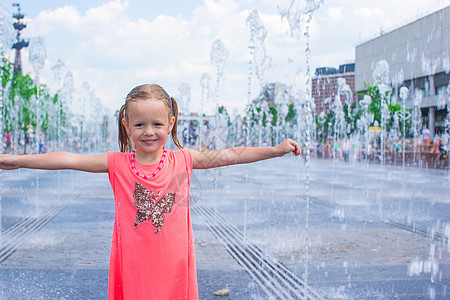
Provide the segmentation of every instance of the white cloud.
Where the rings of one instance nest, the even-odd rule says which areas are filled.
[[[288,23],[280,18],[278,6],[287,9],[291,0],[276,1],[232,0],[206,0],[189,14],[163,14],[150,18],[130,18],[131,5],[129,0],[112,0],[97,7],[92,7],[84,12],[77,9],[75,5],[46,9],[30,20],[26,33],[29,37],[39,35],[44,36],[48,52],[45,80],[55,85],[50,69],[60,57],[66,64],[65,71],[72,70],[79,86],[86,80],[98,96],[113,108],[117,108],[130,89],[138,84],[149,81],[158,81],[172,94],[176,94],[181,83],[185,82],[191,85],[192,105],[199,109],[201,90],[199,83],[202,73],[212,74],[212,85],[215,85],[215,69],[210,60],[210,50],[214,40],[221,39],[230,53],[224,69],[224,76],[219,93],[222,102],[242,109],[247,100],[248,63],[249,59],[247,17],[254,8],[259,9],[259,15],[268,33],[265,42],[267,54],[272,60],[272,66],[265,73],[268,81],[282,81],[290,85],[298,78],[304,81],[304,75],[296,76],[298,63],[304,73],[305,43],[303,36],[299,39],[290,37]],[[311,42],[311,73],[316,66],[337,66],[353,59],[355,44],[378,33],[381,26],[386,30],[404,20],[416,17],[418,12],[445,5],[444,0],[379,1],[338,0],[324,2],[323,6],[316,12],[310,28]],[[258,84],[254,78],[252,82],[252,93],[256,96]]]
[[[95,23],[104,24],[110,26],[112,20],[116,20],[116,18],[122,18],[126,10],[129,6],[129,0],[114,0],[97,7],[89,8],[86,13],[86,17],[87,23]]]
[[[332,7],[328,8],[328,15],[332,21],[338,21],[343,19],[344,17],[343,11],[343,7],[341,6],[339,7]]]
[[[72,32],[78,32],[82,30],[82,18],[76,8],[72,6],[65,6],[63,7],[59,7],[54,10],[47,10],[40,13],[36,18],[32,20],[28,26],[27,30],[30,34],[41,35],[45,35],[52,31],[56,29],[61,30]]]
[[[372,8],[364,6],[362,7],[355,7],[353,11],[354,18],[355,17],[360,18],[367,20],[368,22],[372,20],[376,20],[384,17],[384,11],[377,7],[373,8]]]

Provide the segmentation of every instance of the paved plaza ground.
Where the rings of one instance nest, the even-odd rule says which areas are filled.
[[[222,299],[213,292],[225,288],[231,292],[224,299],[284,299],[283,289],[291,289],[291,298],[356,299],[446,299],[450,278],[450,176],[448,171],[420,169],[315,160],[311,162],[307,189],[306,167],[302,159],[289,156],[273,160],[212,170],[195,170],[192,178],[191,208],[196,250],[200,299]],[[106,299],[109,255],[114,215],[112,193],[106,174],[91,174],[69,171],[51,171],[20,170],[2,172],[0,185],[3,246],[0,267],[0,299]]]

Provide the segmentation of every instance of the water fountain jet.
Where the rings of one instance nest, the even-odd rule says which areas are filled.
[[[14,30],[12,24],[12,18],[10,13],[2,6],[0,6],[0,54],[2,61],[1,63],[3,64],[3,55],[6,51],[10,50],[13,43],[14,35],[15,37]],[[4,131],[3,129],[4,125],[3,121],[4,117],[3,105],[4,91],[3,83],[0,88],[0,150],[0,154],[4,153]],[[0,249],[2,246],[2,208],[1,210],[2,202],[2,186],[0,186]],[[2,170],[0,170],[0,180],[2,177]]]
[[[305,52],[306,74],[306,95],[306,115],[304,121],[306,124],[306,145],[310,144],[311,139],[313,122],[312,101],[310,93],[310,84],[311,80],[310,67],[310,29],[313,13],[318,10],[323,2],[322,0],[306,0],[305,6],[303,9],[298,0],[292,0],[290,7],[286,12],[282,12],[281,15],[287,19],[289,23],[291,34],[299,36],[302,31],[306,43]],[[308,285],[309,252],[309,211],[310,199],[309,194],[310,172],[310,154],[307,150],[306,159],[306,182],[305,186],[306,202],[306,211],[305,242],[306,246],[305,255],[305,270],[304,274],[305,284]],[[305,25],[305,31],[302,30],[302,25]],[[304,23],[302,22],[302,18],[305,18]]]

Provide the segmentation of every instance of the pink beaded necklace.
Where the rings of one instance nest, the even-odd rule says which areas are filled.
[[[135,163],[135,151],[133,148],[131,158],[131,167],[137,176],[141,177],[145,179],[148,179],[149,176],[142,174],[138,171],[136,170]],[[163,147],[163,153],[161,159],[157,168],[152,174],[151,176],[153,177],[156,176],[157,172],[161,170],[162,168],[162,164],[164,163],[164,159],[166,156],[167,151],[165,147]]]

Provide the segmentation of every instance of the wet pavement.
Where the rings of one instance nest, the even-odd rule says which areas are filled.
[[[200,299],[270,299],[269,294],[275,299],[300,299],[306,292],[295,293],[296,289],[306,288],[311,298],[341,299],[445,299],[450,281],[450,243],[450,177],[448,171],[393,167],[312,160],[309,189],[306,194],[306,169],[303,160],[290,156],[257,163],[210,170],[194,170],[191,189],[192,215],[196,247]],[[8,245],[10,250],[0,264],[0,299],[106,299],[109,256],[114,212],[112,194],[106,174],[90,174],[82,172],[21,170],[2,172],[0,182],[3,249]],[[215,296],[213,292],[225,288],[231,290],[228,296]]]

